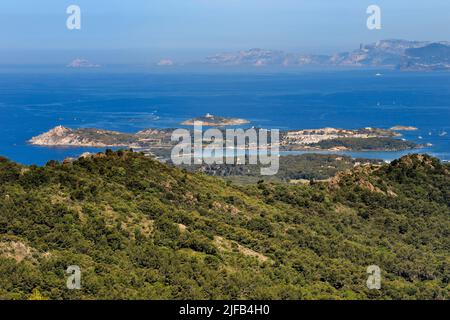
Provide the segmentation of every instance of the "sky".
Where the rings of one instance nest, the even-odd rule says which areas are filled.
[[[0,5],[0,64],[57,63],[81,55],[102,63],[149,63],[165,58],[181,61],[195,60],[214,53],[254,48],[275,49],[298,53],[327,53],[350,50],[358,47],[360,43],[368,43],[383,39],[398,38],[410,40],[449,40],[450,0],[229,0],[11,0],[1,0]],[[367,7],[373,4],[380,6],[382,15],[382,30],[367,30]],[[66,10],[69,5],[78,5],[81,9],[81,30],[67,30],[66,23],[68,16]]]

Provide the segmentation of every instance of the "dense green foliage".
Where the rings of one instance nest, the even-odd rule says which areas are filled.
[[[261,167],[265,167],[259,165],[239,164],[235,165],[225,164],[202,165],[184,166],[184,168],[190,171],[198,171],[213,176],[222,177],[235,183],[248,184],[256,183],[261,180],[268,182],[292,182],[296,180],[324,180],[335,176],[338,172],[351,169],[358,164],[380,164],[384,161],[373,159],[354,159],[349,156],[328,154],[324,154],[306,153],[307,154],[281,156],[279,159],[279,169],[276,175],[272,176],[261,176]]]
[[[450,167],[428,156],[410,156],[381,167],[361,167],[350,174],[340,174],[329,183],[315,183],[310,186],[267,183],[263,182],[250,186],[236,186],[219,179],[170,167],[136,153],[109,152],[62,165],[51,161],[44,167],[24,167],[0,158],[0,299],[93,299],[255,299],[448,299],[450,294]],[[79,264],[82,271],[82,290],[66,289],[66,267]],[[374,264],[382,268],[382,290],[370,290],[366,287],[367,267]]]
[[[314,147],[318,147],[322,149],[329,149],[339,147],[344,147],[351,150],[358,151],[374,151],[378,150],[391,151],[404,150],[416,148],[417,146],[415,143],[398,139],[386,137],[360,138],[352,138],[339,138],[327,140],[323,140],[310,146]]]

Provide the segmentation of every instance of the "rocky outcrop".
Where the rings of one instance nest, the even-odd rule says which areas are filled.
[[[42,134],[38,136],[32,138],[29,142],[36,145],[70,145],[74,143],[75,138],[72,130],[68,128],[61,126],[57,126],[49,131]]]
[[[61,126],[57,126],[49,131],[30,139],[29,142],[34,145],[49,146],[71,146],[94,147],[117,147],[122,146],[133,147],[137,147],[138,145],[131,135],[118,132],[96,129],[77,129],[75,130]]]

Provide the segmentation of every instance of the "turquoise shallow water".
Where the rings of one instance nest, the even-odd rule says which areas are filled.
[[[51,159],[61,160],[69,156],[73,157],[87,151],[102,151],[94,148],[50,148],[30,146],[25,141],[57,125],[72,127],[92,127],[129,132],[133,132],[150,127],[177,127],[185,119],[210,113],[222,116],[250,119],[252,125],[266,128],[290,129],[332,127],[348,128],[373,127],[388,128],[395,125],[418,126],[418,131],[404,133],[406,138],[419,143],[432,143],[433,147],[416,151],[432,154],[444,160],[450,160],[450,73],[405,73],[384,70],[381,78],[374,75],[379,71],[351,71],[265,74],[223,73],[175,73],[167,74],[66,71],[62,72],[49,71],[43,72],[0,70],[0,154],[23,164],[43,164]],[[349,153],[356,157],[368,157],[392,160],[406,153],[386,152]]]

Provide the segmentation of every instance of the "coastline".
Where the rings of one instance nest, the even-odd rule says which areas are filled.
[[[353,129],[339,129],[326,127],[321,129],[305,129],[284,131],[280,132],[280,142],[279,147],[280,155],[291,155],[308,153],[339,154],[348,154],[357,157],[367,157],[363,154],[370,154],[367,158],[387,160],[392,160],[395,154],[403,155],[415,152],[419,150],[424,150],[425,146],[413,143],[404,139],[397,139],[403,135],[388,129],[373,128]],[[29,144],[42,147],[63,148],[71,147],[78,148],[129,148],[157,158],[163,161],[170,161],[170,151],[175,145],[171,138],[174,129],[160,129],[150,128],[139,131],[133,134],[92,128],[86,128],[70,129],[62,126],[58,126],[28,140]],[[247,145],[243,147],[236,146],[236,153],[240,155],[257,152],[257,147],[253,145]],[[208,145],[209,141],[203,141],[204,148]]]
[[[379,78],[373,80],[373,73],[361,71],[324,75],[318,73],[305,75],[270,75],[270,81],[258,82],[259,76],[245,76],[244,80],[249,81],[248,95],[252,96],[263,90],[262,98],[276,95],[279,89],[270,86],[272,79],[284,87],[291,98],[283,96],[270,99],[264,108],[258,106],[257,101],[247,100],[247,93],[235,97],[225,96],[220,99],[213,97],[203,97],[204,101],[198,106],[200,98],[183,100],[184,108],[177,109],[178,99],[172,100],[162,93],[160,99],[168,99],[164,105],[143,107],[139,105],[129,111],[117,113],[102,95],[86,96],[76,88],[80,77],[74,76],[72,86],[68,93],[71,97],[80,94],[84,102],[69,104],[63,103],[61,108],[51,105],[42,107],[43,113],[37,119],[35,113],[30,113],[27,106],[15,105],[13,99],[8,98],[20,93],[20,82],[29,83],[34,79],[27,76],[2,78],[4,89],[9,95],[5,97],[5,123],[3,139],[1,144],[2,154],[9,158],[24,164],[43,164],[50,159],[63,159],[84,152],[62,146],[36,147],[25,143],[29,138],[40,134],[58,124],[73,128],[90,127],[133,133],[148,127],[159,128],[189,128],[178,125],[184,120],[189,119],[190,115],[203,114],[208,111],[214,114],[222,115],[223,106],[230,105],[227,115],[250,120],[252,124],[241,127],[270,127],[285,130],[294,130],[300,128],[323,128],[329,126],[341,128],[356,128],[368,126],[388,128],[398,125],[419,127],[419,131],[409,131],[399,132],[408,140],[420,144],[433,143],[432,147],[425,149],[427,153],[434,154],[441,159],[450,160],[450,135],[440,136],[440,132],[449,132],[447,112],[438,117],[434,117],[435,110],[411,101],[410,107],[418,111],[406,119],[402,112],[407,112],[404,106],[400,106],[400,99],[410,99],[411,93],[407,92],[391,101],[380,100],[381,105],[377,106],[378,97],[366,92],[361,92],[362,86],[376,81],[381,86],[379,94],[384,94],[385,84],[380,83]],[[408,85],[422,97],[422,86],[432,82],[437,84],[428,97],[430,105],[439,105],[439,101],[444,101],[444,83],[448,82],[448,75],[422,73],[411,76],[384,72],[384,76],[395,84]],[[238,75],[225,79],[219,75],[199,76],[199,82],[187,87],[197,92],[198,88],[207,86],[212,77],[214,90],[222,89],[219,80],[237,90],[241,89],[231,80],[240,79]],[[99,78],[106,93],[120,92],[126,94],[129,90],[118,85],[122,74],[114,74]],[[342,103],[348,104],[347,114],[334,113],[340,107],[334,104],[332,94],[336,81],[343,78],[343,87],[338,90],[343,96]],[[303,83],[307,89],[316,92],[324,92],[324,96],[317,97],[301,96],[294,96],[297,90],[289,85],[295,81]],[[49,92],[61,89],[61,85],[55,79],[54,75],[45,75],[42,80]],[[142,82],[145,88],[155,83],[155,91],[160,87],[159,82],[164,79],[159,74],[146,81],[136,75],[132,78]],[[368,104],[366,108],[362,109],[350,99],[354,95],[346,90],[353,87]],[[181,79],[188,84],[192,77],[176,74],[167,79],[172,84]],[[250,104],[248,110],[239,110],[237,100]],[[95,144],[88,144],[82,148],[93,151]],[[272,109],[272,104],[283,105],[279,111]],[[46,102],[58,103],[49,95]],[[103,149],[114,147],[119,144],[108,144]],[[88,109],[83,109],[84,104],[93,105]],[[140,93],[145,95],[144,89],[136,88]],[[306,76],[312,79],[312,83],[305,81]],[[133,99],[127,99],[127,103],[134,104]],[[321,108],[313,108],[316,102]],[[300,108],[301,102],[306,106]]]

